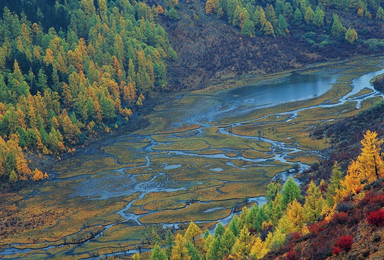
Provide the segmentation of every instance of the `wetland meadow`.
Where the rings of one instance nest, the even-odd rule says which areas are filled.
[[[371,80],[384,72],[382,56],[367,59],[321,64],[296,71],[287,72],[271,76],[234,78],[215,84],[203,90],[180,94],[168,102],[156,106],[153,112],[147,115],[148,126],[138,130],[102,140],[97,147],[58,162],[49,173],[53,177],[39,185],[34,185],[6,198],[3,205],[13,214],[33,220],[45,215],[47,220],[30,229],[15,233],[1,240],[0,254],[4,259],[33,258],[95,258],[117,254],[131,254],[140,249],[145,251],[148,234],[153,227],[157,229],[168,228],[176,231],[186,227],[191,220],[205,228],[212,229],[218,220],[225,225],[245,202],[261,204],[265,202],[265,188],[272,179],[284,180],[290,175],[302,174],[323,156],[322,151],[329,145],[326,140],[314,140],[309,135],[316,128],[356,114],[382,100],[383,95],[374,89]]]

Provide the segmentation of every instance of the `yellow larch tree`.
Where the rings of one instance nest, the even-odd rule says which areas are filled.
[[[253,238],[250,234],[247,228],[245,226],[241,231],[239,236],[236,241],[232,249],[232,254],[240,259],[242,259],[247,256],[249,255],[253,242]]]
[[[304,208],[303,209],[306,222],[314,223],[312,222],[314,222],[321,216],[325,201],[322,196],[320,188],[312,181],[311,181],[308,187],[307,191],[307,195],[305,198]]]
[[[352,193],[356,193],[364,187],[366,183],[374,182],[376,179],[384,177],[384,163],[382,158],[380,154],[381,152],[381,146],[383,143],[382,139],[379,140],[376,132],[371,132],[369,129],[364,136],[364,138],[361,142],[362,145],[361,152],[356,161],[351,162],[348,168],[347,174],[344,179],[341,183],[342,188],[338,192],[338,198],[346,196]]]
[[[356,161],[352,161],[348,167],[347,174],[343,180],[341,180],[341,189],[338,190],[336,195],[335,197],[335,201],[336,203],[340,201],[343,197],[347,196],[352,193],[356,194],[358,190],[361,190],[363,186],[362,183],[364,179],[363,179],[361,174],[360,173],[360,166],[358,162]]]
[[[266,246],[266,243],[262,241],[260,237],[257,237],[253,245],[252,246],[250,253],[250,256],[253,257],[257,259],[262,259],[269,251]]]
[[[372,182],[378,178],[384,177],[384,165],[382,157],[380,156],[381,150],[381,146],[383,143],[382,139],[379,140],[376,132],[372,132],[368,130],[364,136],[364,138],[361,142],[362,146],[361,150],[361,154],[358,156],[357,161],[360,165],[360,172],[365,178],[368,182]]]
[[[291,232],[300,232],[305,225],[305,222],[303,208],[301,204],[295,200],[294,199],[287,207],[286,214],[291,224],[292,228],[290,231]]]
[[[184,236],[185,240],[188,241],[193,242],[194,246],[196,246],[196,241],[199,236],[201,236],[202,232],[200,228],[192,221],[191,221],[188,227]]]
[[[188,260],[191,258],[188,254],[188,250],[186,246],[186,242],[184,238],[181,234],[177,234],[175,238],[175,244],[172,249],[171,254],[171,260]]]

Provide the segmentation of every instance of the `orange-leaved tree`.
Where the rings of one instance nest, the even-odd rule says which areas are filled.
[[[351,193],[356,193],[364,187],[366,183],[374,182],[376,179],[384,177],[384,163],[381,154],[381,146],[383,143],[382,139],[379,140],[376,132],[372,132],[369,130],[365,133],[364,138],[361,142],[362,146],[360,155],[358,156],[356,161],[352,161],[348,168],[347,174],[341,182],[342,189],[339,192],[340,195],[345,196]]]

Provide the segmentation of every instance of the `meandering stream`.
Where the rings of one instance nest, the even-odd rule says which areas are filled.
[[[352,102],[357,110],[361,108],[364,100],[384,96],[370,85],[371,78],[384,73],[384,69],[379,70],[372,66],[375,71],[366,73],[353,79],[349,91],[332,102],[328,99],[323,102],[301,107],[291,106],[258,116],[248,116],[256,111],[260,111],[291,102],[316,99],[329,92],[347,68],[328,69],[307,73],[291,73],[290,75],[261,81],[250,86],[221,91],[211,94],[187,94],[180,100],[187,100],[191,97],[194,101],[184,105],[180,102],[176,107],[172,101],[156,110],[152,118],[159,124],[165,123],[160,129],[153,126],[133,133],[128,133],[112,140],[107,140],[81,160],[64,169],[50,172],[55,178],[42,185],[56,187],[52,190],[36,189],[25,195],[25,199],[45,196],[49,201],[49,194],[64,188],[69,200],[78,198],[88,201],[101,201],[132,196],[136,196],[126,203],[124,207],[114,212],[118,219],[107,224],[100,224],[105,229],[96,236],[79,244],[74,248],[65,249],[61,243],[42,242],[38,250],[27,244],[13,244],[3,247],[0,255],[7,258],[37,255],[55,249],[46,257],[54,257],[57,251],[65,255],[80,256],[79,248],[86,252],[90,243],[105,243],[99,241],[101,236],[107,236],[114,227],[126,223],[133,227],[148,226],[157,226],[176,229],[190,220],[182,215],[201,208],[201,215],[205,217],[194,219],[195,223],[208,224],[218,219],[224,224],[228,224],[242,198],[229,192],[243,183],[256,187],[264,187],[272,178],[284,181],[290,176],[308,170],[309,164],[291,159],[300,154],[319,158],[319,151],[305,148],[288,138],[283,141],[269,138],[261,129],[267,125],[282,124],[291,122],[299,117],[301,113],[319,109],[337,108]],[[195,190],[201,187],[201,191],[216,191],[215,196],[205,199]],[[235,130],[250,126],[255,131],[255,135],[243,134]],[[261,204],[267,202],[263,196],[250,196],[249,201]],[[117,254],[134,253],[136,249],[134,245],[130,249],[116,250]],[[105,160],[114,161],[104,169],[96,160]],[[336,120],[343,111],[339,112],[323,122]],[[170,215],[167,222],[158,218],[162,213]],[[160,205],[163,200],[169,201],[169,205]],[[256,176],[253,172],[258,170],[260,174]],[[274,123],[269,122],[270,118],[274,118]],[[70,203],[67,207],[77,207]],[[363,93],[363,89],[371,90]],[[250,155],[244,154],[245,149]]]

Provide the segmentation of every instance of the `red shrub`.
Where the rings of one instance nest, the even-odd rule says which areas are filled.
[[[374,203],[384,205],[384,195],[381,194],[377,196],[376,197],[374,201]]]
[[[373,212],[368,212],[367,216],[367,220],[370,225],[381,226],[383,226],[384,224],[384,210],[381,209]]]
[[[333,256],[334,255],[338,255],[341,251],[342,250],[338,247],[334,247],[332,251]]]
[[[348,214],[345,212],[340,212],[335,214],[334,215],[332,221],[333,222],[340,224],[342,224],[346,223],[346,222],[348,218]]]
[[[364,205],[368,204],[371,205],[377,205],[375,204],[383,205],[384,203],[384,195],[380,194],[381,195],[378,195],[372,191],[369,191],[362,200],[361,202],[363,206]]]
[[[353,243],[353,239],[352,236],[348,235],[349,236],[343,236],[339,238],[336,245],[341,249],[345,251],[349,251],[351,248]]]
[[[287,260],[298,260],[300,259],[300,255],[297,251],[291,250],[290,250],[287,255]]]
[[[301,234],[297,232],[296,231],[293,235],[293,241],[295,241],[301,237]]]
[[[308,229],[311,235],[315,235],[315,236],[319,234],[320,232],[324,230],[322,226],[320,225],[318,224],[320,223],[315,223],[310,225],[309,224]]]
[[[348,223],[350,226],[354,225],[358,223],[362,220],[364,215],[363,214],[361,210],[356,209],[348,218]]]

